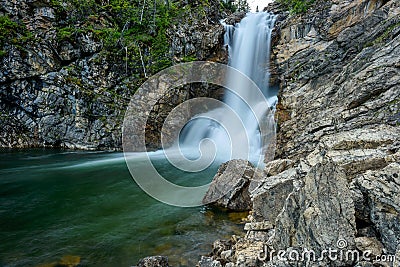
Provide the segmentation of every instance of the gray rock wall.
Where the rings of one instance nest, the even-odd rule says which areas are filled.
[[[273,51],[281,83],[280,102],[277,119],[281,130],[278,139],[278,157],[297,159],[311,153],[322,138],[340,138],[337,134],[363,129],[367,132],[381,132],[382,127],[391,132],[392,141],[400,123],[399,104],[399,28],[400,18],[398,14],[399,1],[366,1],[326,1],[317,10],[300,17],[290,18],[279,24],[280,36],[273,47]],[[381,140],[371,140],[370,144],[365,143],[358,145],[342,139],[342,150],[353,150],[365,148],[372,149],[392,143]],[[357,133],[348,133],[354,140]]]
[[[75,11],[62,17],[57,15],[57,8],[52,5],[50,1],[42,0],[26,0],[20,1],[2,0],[0,14],[22,23],[32,35],[29,41],[16,44],[6,40],[3,50],[7,53],[0,59],[0,141],[0,147],[60,147],[82,149],[121,149],[122,124],[126,108],[135,91],[146,79],[140,63],[126,70],[125,51],[122,49],[114,55],[105,50],[104,41],[95,36],[93,32],[77,32],[72,39],[59,39],[60,28]],[[220,53],[223,40],[223,29],[218,20],[222,16],[218,1],[210,1],[207,7],[203,9],[193,2],[191,8],[181,4],[181,18],[176,18],[167,31],[167,36],[171,54],[169,58],[176,63],[187,60],[208,60],[225,61],[225,55]],[[199,95],[208,95],[211,90],[203,86],[189,86],[174,91],[163,99],[165,104],[161,103],[154,108],[158,111],[152,115],[147,140],[149,147],[154,148],[160,147],[158,133],[164,119],[170,110],[185,99]],[[90,22],[94,28],[102,29],[113,26],[113,20],[107,12],[102,12],[85,24]],[[76,27],[80,27],[83,22],[77,20]],[[158,62],[145,63],[153,65]]]

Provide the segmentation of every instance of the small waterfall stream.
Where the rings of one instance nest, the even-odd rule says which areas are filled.
[[[250,13],[239,23],[235,25],[228,25],[223,22],[225,29],[224,41],[229,53],[229,65],[249,77],[259,88],[266,99],[260,99],[260,93],[249,89],[240,77],[233,75],[226,77],[227,88],[239,88],[235,90],[225,90],[224,103],[231,108],[240,120],[233,118],[230,113],[222,108],[213,110],[190,122],[181,133],[180,146],[186,148],[191,151],[188,157],[193,156],[193,145],[202,144],[205,140],[213,142],[213,148],[201,151],[197,156],[211,158],[204,153],[216,153],[216,160],[221,162],[236,158],[247,159],[255,164],[263,162],[265,143],[260,133],[260,122],[255,118],[263,118],[271,111],[270,107],[276,104],[277,98],[269,87],[269,69],[271,34],[275,21],[275,16],[266,12]],[[240,153],[232,154],[232,146]]]

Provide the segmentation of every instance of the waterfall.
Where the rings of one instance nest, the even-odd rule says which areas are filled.
[[[225,25],[225,42],[229,56],[229,67],[223,64],[207,62],[195,62],[180,64],[167,69],[153,76],[141,86],[130,103],[124,119],[123,138],[124,154],[128,168],[136,182],[143,190],[155,199],[174,206],[189,207],[204,205],[203,198],[209,187],[209,183],[194,187],[178,185],[170,181],[158,172],[152,161],[167,160],[169,164],[179,171],[197,173],[217,168],[222,163],[234,159],[246,159],[258,167],[262,167],[264,162],[273,158],[275,134],[275,124],[273,106],[276,101],[273,89],[269,88],[269,61],[271,34],[275,19],[275,15],[260,12],[255,14],[250,13],[239,23],[233,26]],[[163,96],[174,84],[181,85],[192,82],[201,82],[225,87],[224,101],[208,98],[196,98],[187,100],[172,110],[164,122],[161,137],[163,150],[143,153],[130,153],[145,150],[145,134],[147,117],[157,102],[158,96]],[[163,132],[176,138],[175,142],[163,144]],[[230,162],[226,168],[233,168],[239,178],[246,169],[236,169]]]
[[[271,44],[271,33],[275,22],[276,16],[266,12],[261,12],[257,13],[250,13],[239,23],[235,25],[228,25],[224,24],[225,30],[224,42],[228,49],[228,65],[240,71],[252,79],[262,91],[268,99],[271,106],[276,105],[277,97],[269,92],[269,67]],[[225,100],[227,104],[239,103],[237,100],[231,99],[231,95],[228,90]],[[236,93],[239,95],[247,95],[246,88],[241,88],[241,91]],[[235,82],[233,77],[228,77],[228,82]]]
[[[246,159],[257,165],[263,161],[265,150],[265,136],[261,135],[260,127],[270,127],[261,125],[257,119],[272,113],[270,108],[276,104],[277,98],[269,87],[269,69],[271,34],[275,20],[275,16],[266,12],[250,13],[240,22],[235,25],[228,25],[224,23],[225,31],[224,41],[229,55],[228,65],[236,69],[250,78],[259,88],[266,99],[260,99],[260,93],[249,89],[238,75],[227,75],[226,80],[226,88],[239,88],[235,90],[226,90],[223,100],[227,107],[217,108],[199,116],[188,123],[181,133],[179,145],[186,157],[191,158],[203,157],[207,158],[214,157],[217,161],[222,162],[237,158]],[[195,153],[193,147],[199,145],[199,152]],[[229,109],[235,113],[234,118]]]

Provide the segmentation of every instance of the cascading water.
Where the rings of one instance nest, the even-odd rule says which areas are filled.
[[[260,93],[249,89],[245,82],[236,75],[227,75],[226,88],[238,88],[234,90],[225,90],[224,103],[231,108],[240,120],[234,119],[227,110],[223,108],[215,109],[200,116],[191,121],[181,133],[180,146],[190,151],[190,155],[186,154],[187,157],[193,156],[193,144],[201,144],[206,140],[211,141],[215,147],[208,150],[211,154],[215,152],[217,161],[225,161],[235,158],[247,159],[256,164],[263,161],[265,145],[265,136],[261,135],[260,127],[270,127],[274,122],[269,121],[269,126],[261,125],[257,119],[272,113],[270,107],[275,105],[277,98],[269,89],[269,68],[271,33],[275,20],[275,16],[266,12],[250,13],[239,23],[235,25],[228,25],[224,23],[225,31],[225,44],[228,50],[229,58],[228,64],[249,77],[259,88],[266,99],[260,99]],[[197,156],[206,157],[207,150],[202,150]],[[240,152],[232,155],[232,146]],[[235,142],[231,140],[240,140]]]
[[[153,197],[167,204],[183,207],[191,207],[205,204],[203,198],[209,188],[209,184],[193,187],[180,186],[164,178],[153,165],[152,161],[165,161],[176,169],[188,173],[198,173],[212,169],[216,170],[221,163],[234,159],[247,159],[257,167],[261,167],[265,161],[273,157],[273,143],[275,132],[274,112],[271,108],[276,100],[269,86],[269,76],[268,69],[271,33],[276,16],[266,13],[249,14],[240,23],[233,26],[225,25],[225,40],[229,55],[229,66],[207,62],[192,62],[174,66],[156,75],[139,88],[129,105],[124,121],[123,144],[126,162],[133,177],[143,190]],[[156,103],[158,95],[164,95],[174,82],[178,83],[178,86],[192,82],[212,83],[226,88],[223,102],[207,98],[197,98],[186,101],[169,113],[164,123],[161,135],[164,150],[146,153],[129,153],[146,150],[145,141],[146,119],[137,114],[149,114]],[[171,144],[163,141],[163,133],[173,136],[178,136],[175,143]],[[239,170],[235,170],[238,176],[242,175]],[[173,81],[172,84],[163,81]]]

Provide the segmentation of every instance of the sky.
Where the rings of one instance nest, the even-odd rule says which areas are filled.
[[[273,1],[271,0],[248,0],[248,2],[250,6],[252,12],[255,12],[256,10],[256,8],[258,5],[261,12],[265,6],[266,7],[268,4],[269,3]]]

